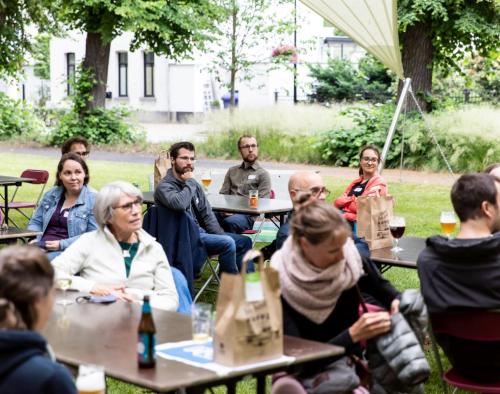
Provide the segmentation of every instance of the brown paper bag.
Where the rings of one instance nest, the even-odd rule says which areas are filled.
[[[234,366],[267,360],[283,356],[283,335],[282,310],[278,272],[272,268],[264,266],[262,255],[259,251],[248,251],[243,260],[242,271],[239,275],[223,273],[216,305],[216,317],[214,337],[214,361],[223,365]],[[245,285],[247,261],[259,256],[258,270],[262,287],[261,300],[247,302],[247,297],[254,298],[255,293]]]
[[[170,159],[168,151],[163,150],[159,154],[154,163],[154,189],[156,190],[157,187],[162,178],[166,175],[167,171],[170,167]]]
[[[360,196],[357,200],[357,235],[365,238],[371,250],[384,248],[392,246],[393,240],[390,231],[389,223],[393,210],[393,196]]]

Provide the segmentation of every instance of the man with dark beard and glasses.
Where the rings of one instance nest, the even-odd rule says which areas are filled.
[[[194,178],[195,148],[191,142],[179,142],[170,147],[171,168],[155,190],[155,203],[176,211],[184,211],[193,218],[199,227],[201,240],[204,244],[209,255],[217,254],[222,272],[235,273],[239,272],[243,255],[252,247],[252,240],[246,236],[230,233],[225,233],[218,222],[207,199],[202,187]]]

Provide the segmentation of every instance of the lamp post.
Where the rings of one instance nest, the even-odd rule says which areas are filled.
[[[296,105],[298,101],[297,96],[297,60],[296,60],[293,65],[293,101]],[[296,51],[297,45],[297,0],[294,0],[294,47]]]

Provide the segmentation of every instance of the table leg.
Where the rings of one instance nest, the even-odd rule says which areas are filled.
[[[260,374],[258,375],[257,376],[257,394],[265,394],[266,392],[266,375],[264,374]]]
[[[226,384],[227,390],[227,394],[236,394],[236,389],[237,381],[231,381]]]
[[[4,218],[4,222],[8,227],[8,209],[9,211],[8,204],[8,185],[4,185],[4,212],[5,216]]]

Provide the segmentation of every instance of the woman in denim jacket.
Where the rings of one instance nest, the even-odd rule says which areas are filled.
[[[82,234],[97,229],[97,225],[93,213],[93,209],[96,193],[88,189],[89,174],[87,165],[79,156],[73,153],[69,153],[62,156],[57,168],[56,185],[45,194],[29,223],[28,229],[42,232],[41,236],[37,237],[36,244],[47,251],[50,261],[64,250]]]

